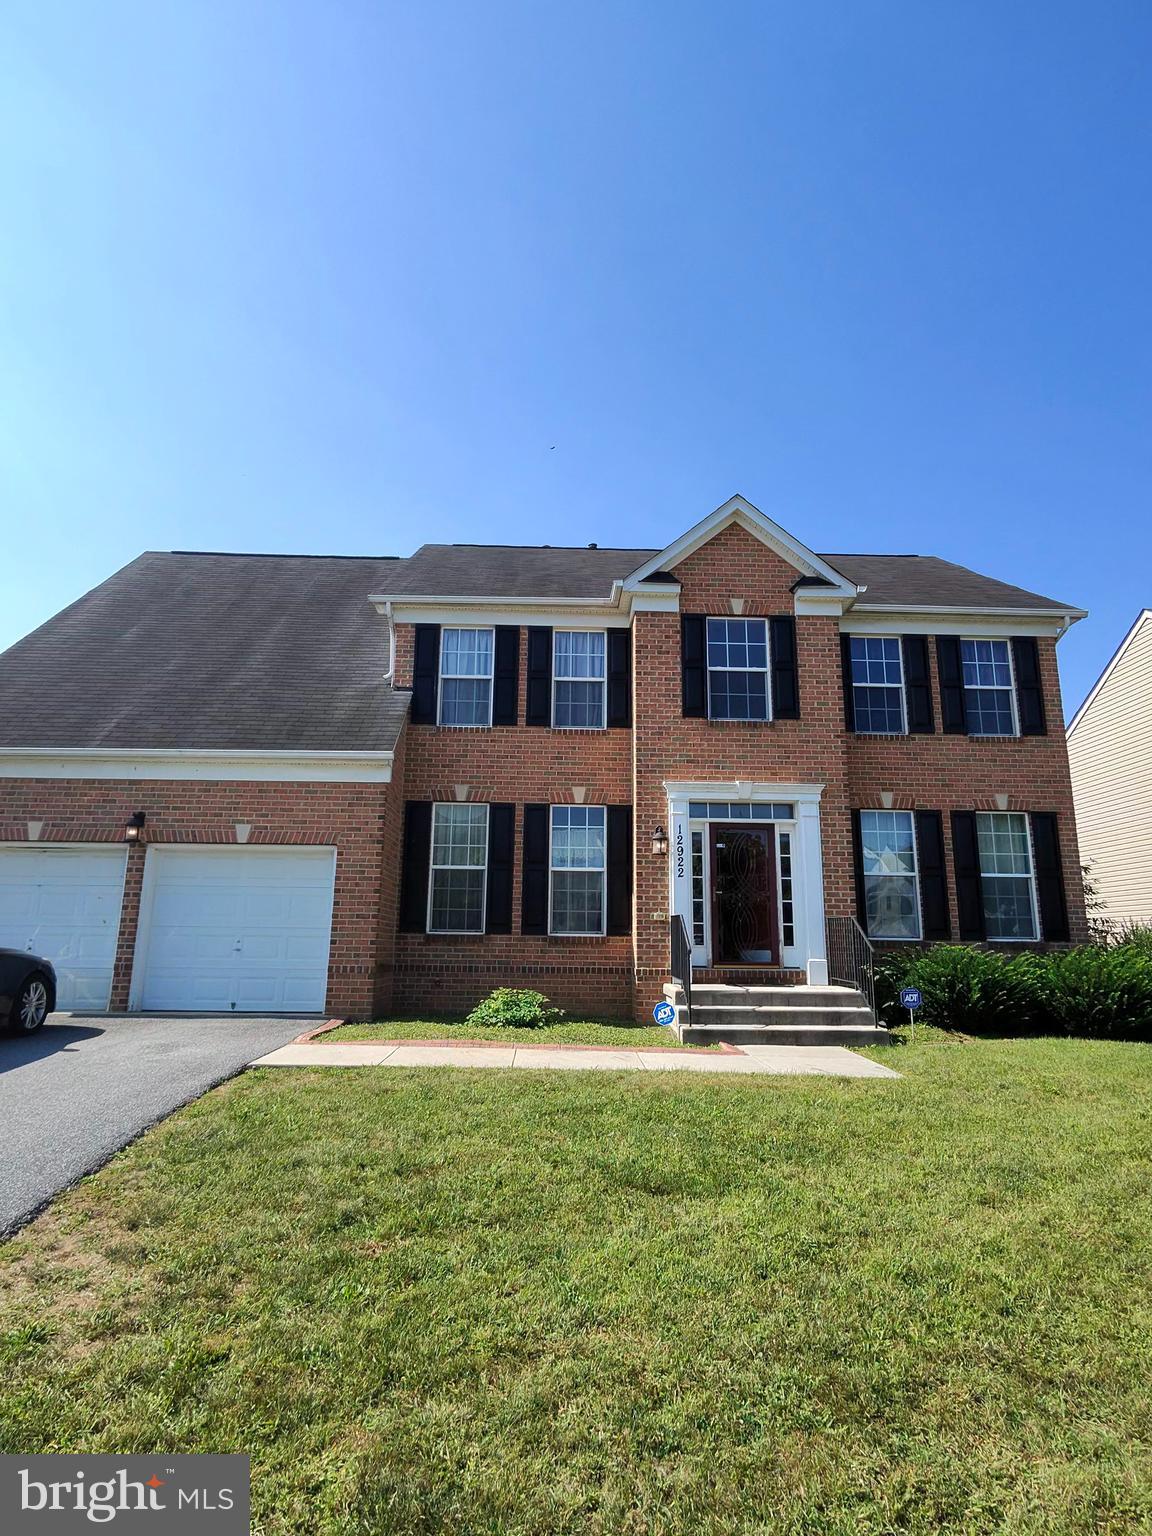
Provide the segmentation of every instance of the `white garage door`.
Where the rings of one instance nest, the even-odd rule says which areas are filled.
[[[55,964],[58,980],[58,1008],[104,1010],[109,1002],[122,902],[126,854],[123,845],[97,849],[36,847],[0,848],[0,945],[43,955]]]
[[[132,1004],[142,1010],[228,1012],[319,1012],[325,1004],[336,851],[322,848],[234,848],[208,849],[149,847]]]

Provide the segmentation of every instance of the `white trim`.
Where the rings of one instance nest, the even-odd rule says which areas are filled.
[[[855,683],[851,670],[853,658],[849,646],[849,674],[847,682],[852,694],[853,735],[873,737],[909,736],[908,711],[903,647],[899,636],[883,634],[877,635],[860,634],[850,630],[841,630],[850,641],[855,638],[865,639],[896,640],[900,672],[899,692],[902,724],[899,730],[889,730],[861,729],[857,720],[855,692],[857,688],[866,689],[875,689],[894,686],[890,684]]]
[[[1141,611],[1085,698],[1074,714],[1067,728],[1067,735],[1069,739],[1076,728],[1134,641],[1142,626],[1152,620],[1152,608],[1146,608]]]
[[[549,808],[548,829],[548,898],[547,931],[549,937],[562,938],[593,938],[604,937],[607,932],[607,875],[608,871],[607,820],[607,805],[578,806],[563,804],[551,804]],[[601,926],[599,930],[571,931],[557,932],[553,926],[553,901],[554,875],[558,873],[565,874],[596,873],[590,868],[563,868],[558,870],[554,865],[553,848],[554,815],[557,810],[568,811],[579,808],[587,810],[596,809],[601,811],[603,816],[604,850],[604,861],[599,872],[601,876]]]
[[[663,787],[669,799],[706,800],[791,801],[797,803],[807,801],[819,802],[826,785],[813,783],[778,783],[727,780],[723,781],[663,781]]]
[[[1059,620],[1069,625],[1087,616],[1088,610],[1072,608],[998,605],[992,604],[985,605],[868,603],[858,601],[854,606],[859,611],[880,614],[943,614],[948,613],[973,616],[986,616],[993,619],[1024,617],[1046,618],[1050,621]]]
[[[434,622],[449,627],[481,628],[502,624],[522,626],[547,624],[549,612],[556,614],[554,624],[561,627],[574,617],[585,616],[595,619],[598,626],[628,628],[630,616],[621,612],[616,598],[521,598],[505,596],[491,598],[473,597],[405,598],[401,600],[371,600],[382,616],[390,606],[394,623]],[[672,604],[660,604],[675,611],[680,593],[677,588],[668,594]]]
[[[773,718],[771,641],[768,619],[756,616],[706,615],[705,620],[705,655],[707,719],[717,721],[762,724],[770,723]],[[763,625],[766,662],[763,668],[754,667],[736,668],[726,666],[713,669],[709,656],[711,624],[759,624]],[[763,673],[764,679],[766,713],[763,717],[719,715],[712,713],[712,670],[719,672]]]
[[[275,782],[341,782],[390,783],[394,753],[388,752],[303,753],[292,751],[247,751],[168,748],[115,749],[107,748],[9,748],[0,750],[0,778],[180,780]]]
[[[861,818],[865,815],[877,815],[908,816],[912,833],[914,868],[912,874],[916,899],[916,910],[918,931],[914,936],[873,934],[867,926],[866,899],[868,878],[879,879],[906,878],[908,871],[900,875],[888,872],[870,876],[862,868],[861,875],[864,886],[866,936],[881,943],[922,943],[924,926],[918,839],[918,828],[915,812],[910,810],[882,807],[861,807],[858,814]],[[863,830],[861,822],[861,841],[863,841]]]
[[[961,637],[961,639],[984,639],[990,641],[998,641],[1006,645],[1010,679],[1009,686],[995,685],[988,687],[979,684],[969,685],[963,682],[964,657],[962,647],[960,655],[962,686],[964,692],[1008,692],[1013,728],[1010,733],[998,732],[973,732],[969,726],[968,700],[964,700],[965,722],[965,734],[972,739],[999,740],[1013,740],[1021,737],[1013,648],[1008,637],[1000,636],[981,636],[977,637]]]
[[[607,730],[607,675],[608,665],[606,632],[601,628],[563,625],[552,627],[551,684],[551,705],[550,728],[560,730]],[[603,673],[599,679],[591,678],[558,677],[556,667],[557,637],[561,634],[599,634],[603,636]],[[557,725],[557,682],[597,682],[601,685],[601,721],[599,725]]]
[[[428,873],[425,922],[425,933],[429,935],[475,937],[486,933],[487,876],[490,858],[490,806],[488,802],[433,802],[430,827]],[[481,921],[479,928],[459,929],[436,929],[431,926],[434,891],[434,876],[437,869],[444,870],[468,870],[483,869]],[[455,810],[460,808],[462,803],[472,809],[479,805],[484,809],[484,835],[485,857],[483,866],[434,864],[436,811],[447,808]]]
[[[932,636],[942,634],[964,638],[1010,638],[1017,636],[1059,639],[1066,630],[1060,616],[1039,614],[1030,609],[1031,617],[1013,618],[1003,610],[974,612],[951,609],[884,611],[869,609],[857,605],[844,615],[839,627],[841,632],[856,634],[915,634]]]
[[[634,590],[647,576],[670,569],[688,557],[728,526],[739,525],[778,554],[802,574],[820,576],[829,583],[832,591],[823,595],[855,599],[858,589],[825,561],[740,495],[735,495],[630,574],[623,583],[626,590]]]
[[[168,844],[161,842],[150,842],[146,846],[127,1006],[128,1012],[139,1012],[146,971],[147,950],[152,920],[157,876],[155,871],[163,856],[184,857],[208,854],[240,853],[262,857],[288,853],[328,853],[331,858],[333,876],[332,883],[333,900],[329,912],[328,937],[328,952],[325,959],[325,976],[329,976],[331,957],[331,933],[335,909],[335,887],[338,851],[337,846],[326,844],[239,844],[225,843]]]
[[[976,818],[977,850],[977,860],[983,897],[983,885],[986,880],[1017,879],[1025,877],[1020,873],[1010,875],[998,874],[986,875],[980,860],[979,847],[979,817],[986,816],[1001,818],[1021,817],[1025,822],[1026,839],[1029,863],[1028,878],[1033,930],[1033,934],[1027,937],[1015,936],[995,936],[987,933],[987,914],[982,912],[986,941],[991,943],[1022,944],[1043,942],[1043,930],[1041,921],[1036,878],[1036,867],[1032,829],[1032,816],[1030,812],[1010,811],[978,811],[973,813]]]

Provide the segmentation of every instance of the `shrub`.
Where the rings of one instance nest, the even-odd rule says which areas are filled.
[[[548,998],[539,992],[525,989],[498,988],[476,1006],[469,1015],[466,1022],[473,1025],[536,1028],[556,1022],[564,1017],[564,1010],[552,1004]]]
[[[1043,957],[1031,955],[1007,958],[1001,954],[968,946],[941,945],[911,952],[905,960],[887,956],[877,969],[877,1006],[888,1023],[901,1023],[898,995],[901,986],[919,987],[925,1000],[918,1018],[935,1026],[970,1033],[1030,1033],[1038,1027],[1042,1013],[1039,973],[1045,965]]]
[[[1110,948],[1128,950],[1152,958],[1152,924],[1130,921],[1114,924],[1108,935],[1107,942]]]
[[[1109,947],[1087,946],[1047,956],[1043,979],[1043,1005],[1053,1025],[1067,1034],[1091,1038],[1152,1040],[1152,952],[1146,931],[1140,942]]]

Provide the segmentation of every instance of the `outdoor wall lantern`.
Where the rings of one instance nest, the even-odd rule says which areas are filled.
[[[143,810],[134,812],[124,830],[124,842],[131,844],[141,842],[142,832],[147,817]]]
[[[667,833],[662,825],[658,825],[652,836],[652,854],[659,856],[667,856],[669,849],[669,841]]]

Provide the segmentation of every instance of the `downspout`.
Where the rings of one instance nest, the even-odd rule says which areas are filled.
[[[393,615],[393,605],[391,601],[387,601],[383,606],[389,629],[389,657],[388,666],[385,676],[385,680],[389,685],[393,684],[395,669],[395,623]]]

